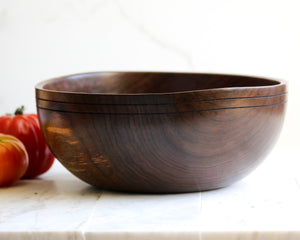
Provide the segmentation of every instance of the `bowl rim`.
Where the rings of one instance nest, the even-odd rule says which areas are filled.
[[[250,89],[270,89],[275,87],[279,87],[287,85],[287,80],[279,79],[271,77],[266,77],[250,75],[238,74],[221,73],[207,72],[181,72],[159,71],[93,71],[91,72],[85,72],[59,76],[54,78],[52,78],[39,82],[35,86],[36,91],[42,91],[50,93],[59,93],[73,95],[78,95],[113,96],[166,96],[179,94],[196,93],[206,92],[211,90],[218,91],[229,91],[238,90],[245,89],[243,90]],[[220,87],[216,88],[200,89],[181,91],[160,92],[138,93],[105,93],[99,92],[95,93],[81,92],[76,92],[64,91],[52,90],[44,88],[45,85],[58,80],[70,77],[77,76],[96,74],[100,74],[103,73],[114,73],[119,74],[117,73],[144,74],[175,74],[198,75],[205,75],[218,76],[251,78],[265,80],[272,82],[277,82],[277,84],[270,85],[256,86],[234,87]]]

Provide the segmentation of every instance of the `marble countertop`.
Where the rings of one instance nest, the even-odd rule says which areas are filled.
[[[116,240],[128,239],[133,240],[168,239],[235,240],[239,239],[246,240],[292,240],[300,239],[300,172],[299,151],[295,149],[281,149],[275,148],[265,161],[249,176],[233,185],[222,189],[200,193],[154,195],[148,194],[134,194],[103,191],[93,188],[74,177],[57,162],[53,166],[51,170],[38,179],[32,180],[23,180],[12,186],[5,188],[0,188],[0,239],[12,240],[27,239],[52,240],[66,239],[71,240],[91,240],[95,239]]]

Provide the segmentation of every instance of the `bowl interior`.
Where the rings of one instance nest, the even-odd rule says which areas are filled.
[[[190,91],[219,88],[242,87],[253,87],[277,85],[281,83],[277,81],[260,78],[243,76],[212,74],[182,73],[171,73],[137,72],[102,72],[98,73],[88,73],[72,75],[55,79],[45,83],[42,87],[42,89],[65,92],[92,93],[115,94],[132,94],[155,93],[166,93]]]

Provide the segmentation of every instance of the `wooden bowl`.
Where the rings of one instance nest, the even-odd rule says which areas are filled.
[[[254,77],[231,75],[187,73],[118,72],[99,72],[73,75],[57,78],[40,83],[36,87],[37,108],[42,131],[50,148],[58,160],[73,174],[88,183],[103,189],[137,192],[167,193],[200,191],[224,187],[242,178],[252,171],[267,155],[277,139],[283,123],[286,103],[286,84],[282,81]]]

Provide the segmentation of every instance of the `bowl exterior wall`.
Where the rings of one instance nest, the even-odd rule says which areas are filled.
[[[280,102],[264,106],[242,107],[225,109],[219,108],[215,110],[199,110],[178,112],[150,113],[99,113],[96,105],[93,112],[78,112],[58,111],[37,107],[42,130],[50,148],[60,162],[75,175],[89,184],[105,189],[139,192],[189,192],[213,189],[226,186],[244,177],[258,165],[272,148],[278,137],[283,121],[285,109],[285,102]],[[99,108],[104,108],[100,104]]]

